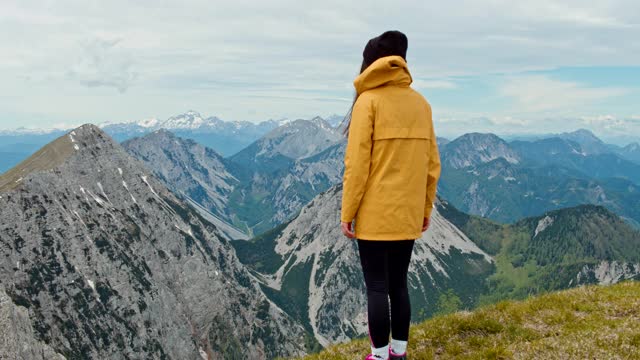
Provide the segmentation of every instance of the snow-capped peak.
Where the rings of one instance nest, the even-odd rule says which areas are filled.
[[[294,121],[288,118],[281,118],[279,119],[271,119],[266,122],[272,122],[276,124],[279,126],[285,125]]]
[[[191,110],[184,114],[178,115],[171,117],[165,121],[161,125],[162,127],[168,129],[195,129],[200,127],[204,125],[205,121],[199,113],[195,111]]]
[[[160,122],[157,118],[151,118],[147,119],[144,119],[137,122],[137,126],[138,125],[145,128],[153,128],[157,126]]]
[[[312,123],[326,130],[333,130],[333,127],[325,120],[322,117],[318,116],[317,116],[312,119],[311,120]]]

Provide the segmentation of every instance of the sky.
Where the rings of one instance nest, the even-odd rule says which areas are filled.
[[[17,1],[0,1],[0,129],[70,127],[84,123],[125,122],[153,118],[163,119],[191,110],[228,120],[262,121],[267,119],[302,118],[346,113],[354,94],[352,82],[359,69],[364,45],[370,39],[389,29],[401,30],[409,37],[408,63],[416,88],[431,102],[437,134],[450,138],[469,131],[490,132],[505,135],[559,132],[587,128],[604,138],[623,143],[640,137],[640,2],[636,0],[553,0],[523,1],[503,0],[431,1],[355,1],[345,0],[303,1],[133,0]]]

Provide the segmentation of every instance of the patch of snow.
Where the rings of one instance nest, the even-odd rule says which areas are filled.
[[[73,212],[77,217],[82,224],[86,227],[86,225],[80,216],[77,211],[73,210]]]
[[[15,181],[17,183],[23,180],[23,178],[21,177]]]
[[[156,118],[151,118],[149,119],[144,119],[137,122],[137,126],[138,125],[145,128],[152,128],[158,125],[159,124],[159,120]]]
[[[516,181],[516,178],[509,176],[507,177],[502,178],[506,181]]]
[[[105,192],[101,183],[99,182],[97,182],[97,184],[102,194],[109,203],[111,203],[110,199],[108,197]]]
[[[539,233],[543,231],[551,225],[553,224],[553,220],[550,216],[545,216],[544,218],[539,221],[535,230],[534,237],[535,238]]]
[[[85,198],[85,201],[88,202],[89,202],[89,200],[87,196],[87,194],[82,186],[81,188],[80,186],[80,189]]]
[[[159,197],[159,196],[152,187],[147,180],[147,177],[143,175],[141,177],[143,181],[148,186],[150,190],[154,195]]]
[[[219,272],[217,271],[215,271],[215,275],[218,276],[219,276]]]
[[[131,193],[126,182],[123,180],[122,179],[122,184],[127,191],[130,195],[132,199],[133,202],[137,204],[137,202],[135,198]]]
[[[118,171],[121,176],[123,175],[123,172],[121,168],[117,168]]]
[[[69,134],[69,137],[72,143],[75,143],[75,140],[72,134]]]
[[[87,192],[100,206],[102,206],[104,205],[104,201],[90,191],[88,189]]]
[[[74,148],[75,150],[79,150],[79,146],[76,144],[74,144]]]
[[[86,279],[87,282],[90,287],[95,291],[96,289],[95,290],[95,285],[93,281],[89,279]]]
[[[199,348],[199,353],[202,359],[205,360],[209,360],[207,353],[201,348]]]

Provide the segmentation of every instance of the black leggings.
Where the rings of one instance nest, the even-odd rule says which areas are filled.
[[[407,341],[409,330],[411,313],[407,282],[408,269],[415,240],[385,241],[372,241],[358,239],[358,246],[361,264],[367,289],[369,334],[371,342],[375,348],[386,346],[389,341],[390,326],[393,339]],[[391,311],[391,322],[389,315],[389,307]]]

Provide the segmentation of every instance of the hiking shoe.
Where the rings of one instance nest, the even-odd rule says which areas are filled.
[[[381,357],[371,354],[367,355],[364,360],[386,360]]]
[[[389,359],[392,360],[407,360],[406,352],[400,355],[396,354],[390,349],[389,350]]]

